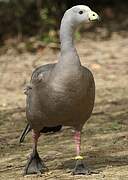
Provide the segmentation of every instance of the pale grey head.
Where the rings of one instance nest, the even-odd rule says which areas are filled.
[[[76,5],[78,6],[74,6],[66,11],[64,15],[64,20],[66,17],[67,21],[69,21],[72,25],[76,26],[82,23],[87,23],[91,21],[99,20],[99,18],[98,14],[91,10],[88,6],[82,5]]]
[[[74,48],[73,45],[74,38],[73,37],[74,32],[79,25],[80,24],[84,24],[93,21],[99,20],[99,18],[98,14],[91,10],[88,6],[82,5],[76,5],[78,6],[74,6],[66,11],[63,17],[61,22],[60,33],[61,50],[62,53],[68,50],[68,52],[72,49]]]

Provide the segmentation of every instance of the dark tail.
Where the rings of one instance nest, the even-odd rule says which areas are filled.
[[[52,133],[60,131],[62,127],[62,125],[57,125],[59,126],[51,127],[45,127],[39,132],[44,133],[45,133],[54,132]]]
[[[24,130],[23,130],[21,135],[20,138],[19,142],[22,143],[24,141],[25,137],[31,130],[31,128],[29,124],[27,124]]]
[[[62,125],[57,125],[59,126],[51,127],[45,127],[39,132],[44,133],[45,133],[54,132],[52,133],[60,131],[62,127]],[[24,130],[23,130],[21,135],[20,138],[19,142],[22,143],[24,141],[25,137],[31,130],[31,128],[29,124],[27,124]]]

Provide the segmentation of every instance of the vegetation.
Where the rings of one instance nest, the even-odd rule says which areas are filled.
[[[125,2],[120,0],[93,0],[91,1],[87,0],[86,2],[83,0],[67,0],[63,1],[57,0],[55,1],[47,0],[0,0],[0,39],[2,44],[6,39],[10,38],[15,37],[19,40],[21,40],[24,38],[33,36],[37,36],[42,40],[46,42],[53,41],[56,39],[57,35],[57,31],[64,11],[68,8],[74,5],[79,4],[86,4],[95,9],[101,7],[100,9],[103,9],[103,7],[108,7],[108,6],[112,7],[116,7],[116,6],[120,7],[120,4],[127,3],[125,0]]]

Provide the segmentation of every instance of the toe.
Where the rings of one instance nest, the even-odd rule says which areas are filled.
[[[42,160],[41,159],[41,158],[30,157],[30,159],[28,161],[26,166],[24,170],[24,175],[33,174],[37,174],[44,173],[46,169],[46,168]]]
[[[90,174],[89,170],[83,161],[84,160],[77,160],[76,163],[76,165],[72,173],[74,175],[81,175],[79,174],[84,175],[89,175]]]

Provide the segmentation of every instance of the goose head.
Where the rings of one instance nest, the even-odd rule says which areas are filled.
[[[99,17],[97,13],[91,10],[88,6],[82,5],[76,5],[78,6],[74,6],[66,11],[64,15],[64,19],[67,19],[70,23],[71,24],[73,25],[71,26],[77,26],[82,23],[87,23],[93,21],[99,20]]]

